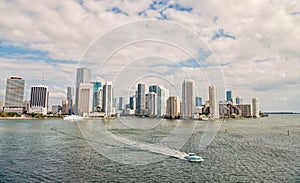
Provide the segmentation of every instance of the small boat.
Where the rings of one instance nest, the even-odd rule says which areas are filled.
[[[83,120],[83,117],[78,115],[69,115],[71,116],[67,116],[62,119],[69,121],[74,121]]]
[[[205,160],[201,157],[194,154],[196,153],[188,153],[185,157],[184,155],[184,159],[189,161],[192,162],[201,162]]]

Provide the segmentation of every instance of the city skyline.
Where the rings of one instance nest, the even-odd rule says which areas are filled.
[[[3,3],[3,16],[0,22],[1,31],[0,42],[0,101],[4,101],[6,80],[9,76],[20,76],[26,80],[24,99],[30,99],[30,86],[45,83],[49,88],[50,93],[49,100],[50,105],[55,105],[65,98],[66,87],[75,84],[75,69],[83,64],[89,64],[92,70],[91,80],[103,82],[118,79],[128,86],[135,86],[124,82],[124,74],[129,78],[147,73],[159,74],[171,81],[179,89],[183,79],[189,74],[193,76],[197,86],[208,86],[210,81],[211,77],[206,78],[205,73],[210,77],[212,71],[220,70],[225,86],[219,86],[219,90],[233,90],[234,94],[242,97],[244,101],[249,101],[254,97],[260,98],[260,106],[263,111],[289,111],[300,112],[298,92],[299,88],[299,49],[298,45],[300,28],[299,23],[299,2],[291,1],[276,2],[272,1],[256,2],[241,2],[237,11],[234,7],[235,2],[231,1],[224,3],[215,3],[211,1],[171,1],[163,0],[158,3],[151,1],[138,2],[134,1],[117,1],[111,2],[97,1],[93,2],[77,1],[57,3],[41,2],[34,2],[37,8],[29,3],[25,4],[18,1]],[[193,62],[191,58],[180,50],[171,46],[146,41],[135,45],[128,45],[111,57],[107,65],[103,64],[105,59],[92,54],[92,50],[88,50],[91,54],[84,55],[83,53],[96,38],[122,25],[137,21],[152,19],[163,23],[172,22],[183,26],[200,37],[209,49],[199,49],[199,55],[195,54],[200,63]],[[144,27],[136,27],[128,35],[128,29],[119,30],[124,33],[117,39],[122,42],[121,36],[133,37],[137,36],[139,32],[143,32]],[[194,43],[190,40],[185,40],[181,37],[172,35],[169,40],[180,42]],[[202,98],[207,98],[206,88],[202,87],[195,96],[203,94]],[[126,68],[122,71],[116,69],[123,63],[129,64],[130,68]],[[113,45],[116,41],[111,36],[106,45]],[[122,87],[118,96],[124,96],[128,93]],[[170,88],[166,84],[167,80],[162,79],[157,83]],[[212,64],[213,57],[218,59],[218,64]],[[223,91],[220,100],[226,97]],[[75,18],[70,12],[77,12]],[[159,31],[163,32],[165,27],[160,27]],[[190,35],[183,33],[186,38]],[[175,54],[173,58],[169,53]],[[104,52],[100,49],[99,54]],[[10,21],[6,17],[11,17]],[[43,21],[48,19],[53,21]]]

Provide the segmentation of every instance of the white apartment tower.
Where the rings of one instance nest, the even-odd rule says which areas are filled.
[[[252,101],[252,116],[255,117],[259,117],[259,102],[258,98],[253,98]]]
[[[209,86],[209,107],[210,111],[209,109],[210,117],[213,119],[219,119],[219,104],[217,94],[217,87],[215,86]]]
[[[189,119],[193,118],[194,106],[194,81],[192,80],[184,80],[182,84],[182,118],[185,119]]]

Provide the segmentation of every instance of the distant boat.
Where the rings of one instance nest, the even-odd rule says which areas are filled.
[[[69,121],[74,121],[83,120],[83,117],[78,115],[69,115],[71,116],[67,116],[62,119]]]
[[[196,154],[194,153],[188,153],[185,157],[184,155],[184,159],[189,161],[192,162],[201,162],[205,160],[202,158],[202,157],[194,155]]]

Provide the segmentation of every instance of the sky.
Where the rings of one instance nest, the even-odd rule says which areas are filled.
[[[219,100],[225,99],[225,90],[232,90],[234,97],[241,96],[244,103],[250,103],[251,98],[259,97],[261,111],[287,111],[300,112],[300,101],[299,97],[300,85],[300,66],[299,62],[300,54],[300,2],[296,0],[284,0],[280,1],[266,0],[245,1],[229,0],[223,3],[216,0],[203,1],[195,0],[188,1],[172,0],[73,0],[61,1],[57,0],[45,1],[1,0],[0,5],[0,100],[4,100],[6,79],[11,76],[22,76],[26,81],[25,99],[29,99],[30,86],[43,83],[49,86],[50,96],[50,105],[56,105],[61,104],[61,100],[66,99],[66,86],[74,86],[75,70],[79,67],[89,67],[92,71],[92,80],[105,82],[110,80],[114,82],[115,96],[127,96],[132,95],[137,83],[142,82],[146,84],[159,84],[169,89],[171,95],[180,95],[182,80],[192,78],[195,82],[195,91],[197,96],[202,96],[204,101],[208,99],[208,84],[218,85]]]

